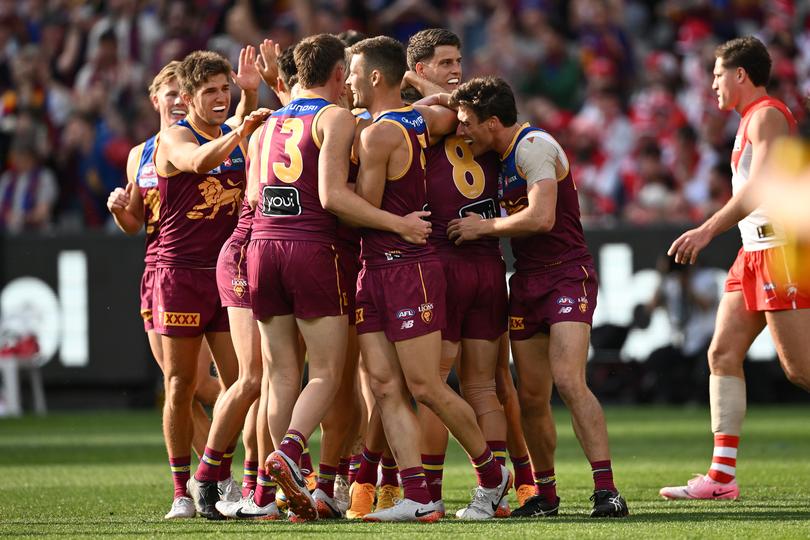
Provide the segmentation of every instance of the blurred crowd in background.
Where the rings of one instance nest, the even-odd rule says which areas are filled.
[[[551,131],[568,151],[579,190],[584,222],[602,227],[621,222],[637,224],[699,221],[716,210],[731,196],[730,152],[738,116],[718,111],[711,87],[715,45],[739,35],[754,34],[768,45],[774,62],[769,92],[786,103],[807,132],[808,118],[803,97],[810,93],[810,3],[790,0],[119,0],[0,0],[0,231],[100,228],[111,223],[105,204],[109,191],[124,184],[128,150],[160,129],[146,91],[153,75],[166,63],[199,48],[220,51],[236,65],[240,48],[269,37],[285,48],[308,34],[354,29],[369,35],[388,34],[406,43],[410,35],[427,27],[444,26],[456,32],[463,41],[464,79],[491,73],[505,78],[517,92],[522,119]],[[273,98],[265,88],[259,104],[273,106]]]

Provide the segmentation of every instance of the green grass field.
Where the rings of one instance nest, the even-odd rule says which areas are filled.
[[[401,536],[452,537],[645,538],[810,538],[810,438],[806,407],[750,408],[744,430],[738,472],[744,495],[738,502],[665,502],[657,496],[660,485],[685,482],[693,472],[705,472],[712,449],[707,409],[644,408],[607,408],[616,482],[629,504],[632,517],[622,520],[592,520],[587,517],[592,486],[589,468],[577,444],[566,414],[558,414],[559,443],[556,469],[562,505],[560,517],[542,520],[501,520],[477,524],[446,519],[436,524],[366,524],[350,522],[318,522],[300,525],[287,522],[209,522],[203,519],[166,522],[161,519],[171,503],[171,486],[157,412],[75,413],[0,421],[0,536],[121,537],[185,536],[189,537],[322,535],[348,537]],[[469,490],[474,484],[473,475],[459,447],[453,442],[445,471],[445,502],[453,511],[469,500]],[[316,457],[318,440],[314,435],[311,448]]]

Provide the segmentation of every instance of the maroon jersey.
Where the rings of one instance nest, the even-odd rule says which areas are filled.
[[[465,141],[457,135],[446,136],[441,142],[430,147],[426,152],[426,171],[428,208],[433,228],[430,241],[440,253],[463,254],[500,255],[498,237],[485,237],[474,241],[464,242],[458,246],[448,239],[446,231],[449,222],[454,219],[465,217],[468,212],[474,212],[486,219],[498,217],[501,213],[497,202],[498,188],[499,158],[495,152],[488,152],[476,158]]]
[[[403,108],[388,111],[380,115],[374,122],[389,122],[399,126],[408,143],[411,155],[408,166],[395,177],[386,179],[381,205],[381,209],[400,216],[423,209],[426,202],[425,169],[424,149],[426,145],[427,127],[423,117],[411,105]],[[399,262],[410,262],[435,253],[431,245],[422,246],[408,243],[394,233],[373,229],[362,229],[362,240],[361,257],[365,264],[374,267]]]
[[[210,172],[200,174],[177,171],[167,177],[157,170],[161,209],[161,221],[157,267],[196,268],[215,268],[219,252],[223,244],[233,231],[239,216],[245,185],[245,155],[241,147],[237,146],[226,160]],[[186,118],[176,124],[192,131],[200,145],[211,139],[195,128]],[[221,128],[224,135],[232,129],[224,123]]]
[[[515,267],[517,271],[532,271],[569,262],[583,263],[591,260],[584,238],[576,189],[570,172],[558,183],[555,224],[551,231],[523,238],[512,238],[511,243],[515,259]],[[543,131],[526,124],[516,133],[515,138],[501,158],[502,162],[498,190],[501,203],[509,216],[528,207],[527,186],[526,180],[516,163],[516,149],[520,140],[530,133]]]
[[[145,263],[147,267],[154,267],[157,259],[160,209],[160,199],[158,187],[158,180],[154,164],[154,155],[160,134],[156,134],[148,139],[137,148],[139,154],[138,161],[138,166],[135,176],[135,182],[140,192],[144,206],[144,223],[146,235]]]
[[[232,241],[242,245],[246,244],[251,239],[251,231],[254,212],[250,207],[249,203],[246,197],[243,200],[239,218],[235,227],[230,237]]]
[[[318,189],[318,165],[321,142],[318,138],[316,128],[317,119],[324,110],[335,105],[320,97],[310,93],[303,92],[286,106],[274,112],[259,133],[259,157],[250,165],[260,167],[260,195],[253,222],[252,239],[301,240],[332,244],[336,241],[337,217],[322,207]]]

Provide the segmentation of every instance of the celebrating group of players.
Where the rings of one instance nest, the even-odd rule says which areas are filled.
[[[132,151],[128,166],[129,184],[112,192],[108,205],[120,227],[131,234],[147,225],[147,257],[141,291],[144,322],[165,377],[164,435],[174,482],[174,502],[166,517],[278,519],[280,503],[293,521],[345,517],[373,521],[434,521],[446,515],[440,487],[449,429],[470,457],[478,480],[472,501],[455,516],[477,520],[510,515],[506,494],[515,485],[520,507],[511,512],[514,517],[553,516],[559,511],[554,465],[556,435],[550,404],[553,385],[571,412],[574,430],[594,473],[593,517],[626,517],[629,508],[614,485],[604,415],[585,381],[590,325],[597,298],[597,279],[580,223],[576,189],[565,152],[549,133],[518,122],[514,96],[505,81],[487,76],[461,84],[460,41],[448,30],[432,29],[414,34],[406,49],[394,39],[379,36],[351,44],[328,33],[309,37],[283,53],[270,41],[243,49],[236,74],[218,53],[198,51],[163,68],[149,89],[161,117],[161,132]],[[245,467],[241,494],[231,477],[231,458],[244,425]],[[516,263],[508,294],[498,240],[511,236]],[[258,87],[264,79],[283,103],[279,110],[256,109]],[[320,424],[322,431],[319,470],[314,472],[306,441]],[[231,77],[243,91],[236,115],[228,119]],[[516,391],[509,372],[507,330],[520,382]],[[462,397],[445,383],[455,364]],[[195,474],[191,476],[191,447],[201,456]],[[301,391],[304,357],[308,363],[308,382]],[[215,405],[210,426],[202,404]],[[220,383],[209,374],[211,354]],[[508,448],[515,474],[504,465]],[[403,96],[419,95],[407,106]]]

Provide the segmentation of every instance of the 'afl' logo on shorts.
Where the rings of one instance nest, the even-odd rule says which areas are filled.
[[[243,297],[247,288],[247,282],[245,279],[233,278],[232,281],[233,291],[239,298]]]
[[[524,317],[520,317],[510,316],[509,328],[511,331],[518,330],[524,330],[525,328]]]
[[[413,309],[409,308],[404,308],[397,311],[395,317],[400,320],[404,319],[408,319],[414,316],[415,315],[415,311]]]

